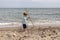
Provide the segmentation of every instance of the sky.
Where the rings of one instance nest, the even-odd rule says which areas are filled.
[[[60,8],[60,0],[0,0],[0,8]]]

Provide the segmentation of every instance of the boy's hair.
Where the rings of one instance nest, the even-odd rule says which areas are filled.
[[[28,15],[27,12],[24,12],[23,15],[27,16]]]

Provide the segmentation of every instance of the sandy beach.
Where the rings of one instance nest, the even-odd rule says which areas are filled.
[[[2,28],[0,28],[0,40],[60,40],[60,27],[53,27],[49,26],[45,28],[38,26],[40,27],[29,27],[25,30],[27,31],[23,31],[22,27],[17,27],[13,28],[15,27],[11,28],[13,27],[9,28],[10,27],[6,28],[8,27]]]

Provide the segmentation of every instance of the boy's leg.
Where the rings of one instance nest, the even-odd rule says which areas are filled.
[[[23,31],[25,31],[27,27],[26,24],[23,24]]]

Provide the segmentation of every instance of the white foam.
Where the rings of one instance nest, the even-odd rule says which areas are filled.
[[[14,22],[10,22],[8,23],[0,23],[0,25],[7,25],[16,24],[18,24]]]
[[[43,26],[60,26],[60,21],[38,21],[40,22],[35,22],[34,25]]]
[[[37,26],[42,26],[40,25],[45,26],[60,26],[60,21],[49,21],[45,20],[47,21],[43,20],[38,20],[40,21],[30,22],[29,21],[28,26],[34,26],[32,25]],[[10,22],[6,23],[0,23],[0,27],[22,27],[22,23],[20,22]]]
[[[15,22],[10,22],[6,23],[0,23],[0,28],[3,27],[17,27],[22,26],[21,23]]]

